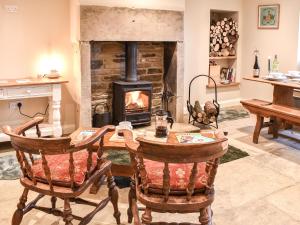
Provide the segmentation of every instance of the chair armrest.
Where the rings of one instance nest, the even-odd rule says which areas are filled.
[[[44,121],[44,117],[36,117],[26,123],[20,126],[15,129],[15,133],[18,135],[20,135],[29,129],[37,125],[42,123]]]
[[[135,142],[134,143],[132,131],[126,130],[122,130],[123,134],[124,134],[125,144],[126,147],[128,151],[130,151],[132,153],[136,154],[137,150],[139,146],[139,143]]]
[[[80,142],[75,144],[74,147],[75,148],[78,150],[85,149],[91,147],[92,147],[92,145],[101,139],[106,133],[114,130],[115,128],[115,127],[111,125],[108,125],[101,128],[97,129],[97,131],[92,135],[86,139]]]

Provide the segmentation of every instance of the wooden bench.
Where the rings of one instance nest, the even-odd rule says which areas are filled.
[[[273,104],[270,102],[254,99],[249,100],[241,100],[241,104],[253,114],[256,114],[257,118],[256,124],[253,136],[253,142],[257,144],[259,136],[261,129],[265,127],[269,127],[269,134],[273,134],[273,137],[276,138],[278,137],[278,132],[279,128],[282,123],[286,123],[294,125],[300,125],[300,109],[295,108],[281,105],[277,104]],[[270,122],[264,122],[264,118],[270,118]]]

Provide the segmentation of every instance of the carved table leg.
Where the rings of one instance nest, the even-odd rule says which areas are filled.
[[[273,126],[275,119],[276,121],[276,117],[270,117],[270,125],[268,129],[268,134],[273,134],[273,130],[274,128]]]
[[[261,130],[263,126],[264,121],[264,117],[263,117],[259,115],[257,115],[257,119],[255,128],[253,136],[253,142],[256,144],[258,144],[258,140],[260,133]]]
[[[90,189],[90,194],[97,194],[101,186],[102,185],[105,178],[106,177],[99,177],[101,178],[97,179],[96,180],[93,184]]]
[[[205,208],[200,209],[200,214],[199,221],[201,224],[202,225],[212,225],[212,217],[211,208],[210,206]]]
[[[52,208],[50,209],[55,210],[56,208],[56,206],[57,198],[53,196],[51,198],[51,204]]]
[[[273,133],[272,131],[273,137],[274,138],[278,138],[278,134],[280,123],[278,120],[279,119],[274,118],[272,125],[272,129]]]
[[[116,220],[117,224],[120,224],[120,216],[121,214],[118,208],[118,193],[114,179],[111,173],[111,171],[110,170],[107,174],[107,179],[109,191],[109,195],[111,199],[112,204],[114,209],[114,216]]]
[[[73,219],[71,207],[70,208],[70,203],[69,199],[64,199],[64,210],[63,214],[64,218],[63,219],[65,223],[65,225],[73,225],[73,223],[71,222]]]
[[[273,96],[273,104],[282,105],[284,106],[295,107],[295,100],[293,96],[294,96],[294,88],[285,86],[278,85],[274,85]],[[292,129],[293,125],[285,122],[284,129]]]
[[[152,218],[151,213],[152,212],[150,208],[146,207],[145,211],[142,216],[142,220],[143,224],[147,224],[147,225],[151,223],[152,222]]]
[[[61,84],[53,84],[52,87],[52,98],[49,98],[49,121],[53,126],[53,136],[56,137],[61,137],[62,133],[61,120],[61,115],[60,111],[61,105]]]
[[[22,195],[19,200],[19,202],[17,206],[17,210],[14,213],[12,220],[12,225],[19,225],[21,223],[23,216],[24,215],[23,210],[25,207],[25,203],[27,202],[27,198],[29,190],[26,188],[25,188]]]

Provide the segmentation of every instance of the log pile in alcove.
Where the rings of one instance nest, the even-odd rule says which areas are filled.
[[[238,32],[238,23],[234,20],[231,18],[223,18],[222,20],[218,21],[212,21],[212,23],[210,29],[210,57],[225,56],[235,56],[236,54],[235,44],[237,41],[239,37]]]

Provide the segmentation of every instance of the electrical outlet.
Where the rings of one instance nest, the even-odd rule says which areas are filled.
[[[10,101],[9,106],[10,111],[13,111],[18,109],[18,103],[22,103],[19,101],[13,101],[15,102],[11,102]]]
[[[10,13],[17,13],[18,9],[18,6],[16,5],[5,5],[4,7],[7,12]]]

